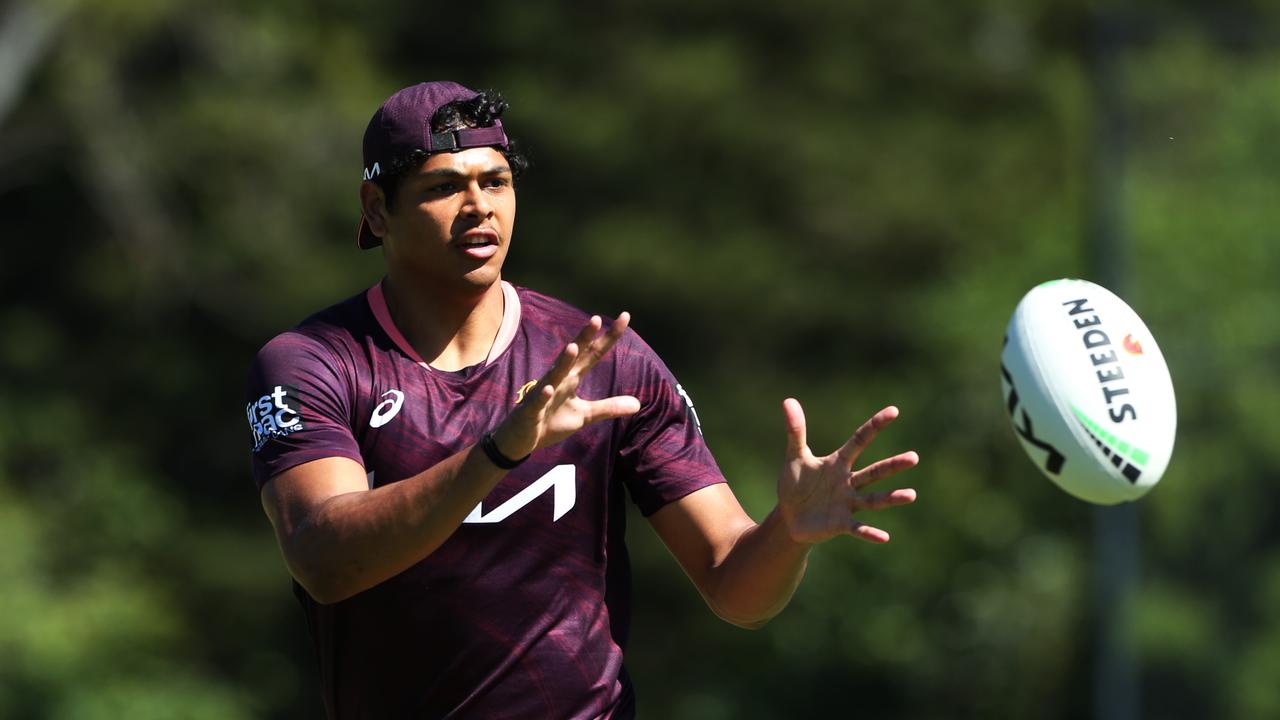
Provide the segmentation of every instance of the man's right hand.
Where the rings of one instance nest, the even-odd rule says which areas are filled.
[[[558,443],[590,424],[604,420],[632,415],[640,409],[639,399],[629,395],[615,396],[598,400],[586,400],[577,395],[582,376],[593,368],[613,347],[627,329],[630,318],[629,313],[622,312],[606,332],[601,333],[602,319],[595,315],[561,353],[551,368],[526,395],[524,399],[493,432],[493,439],[500,452],[510,458],[522,458],[536,450]]]

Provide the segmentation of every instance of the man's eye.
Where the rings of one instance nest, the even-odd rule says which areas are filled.
[[[458,191],[458,186],[454,183],[448,182],[435,185],[428,188],[428,192],[435,194],[450,194]]]

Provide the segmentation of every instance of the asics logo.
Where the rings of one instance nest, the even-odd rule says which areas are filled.
[[[392,389],[388,391],[381,396],[386,399],[374,408],[370,422],[371,428],[379,428],[386,424],[395,417],[403,405],[404,395],[401,391]]]

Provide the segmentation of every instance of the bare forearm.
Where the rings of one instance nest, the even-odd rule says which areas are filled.
[[[793,542],[776,508],[759,524],[744,530],[720,564],[713,569],[708,600],[717,614],[733,624],[748,628],[760,628],[787,605],[804,575],[810,545]]]
[[[852,468],[858,456],[880,429],[897,416],[897,409],[891,406],[880,411],[860,427],[838,452],[819,458],[807,447],[805,418],[797,400],[788,399],[782,403],[788,426],[787,458],[778,481],[779,505],[758,525],[743,510],[726,483],[710,485],[673,502],[649,517],[652,524],[716,614],[734,624],[749,628],[761,627],[787,605],[803,577],[811,545],[845,534],[878,543],[888,542],[889,534],[854,519],[853,512],[882,509],[915,501],[915,490],[906,488],[883,493],[859,493],[857,489],[915,465],[919,458],[912,450],[874,463],[856,472]]]
[[[338,602],[399,574],[435,551],[456,530],[470,512],[491,491],[505,473],[479,446],[473,446],[414,476],[373,490],[367,489],[361,465],[344,457],[326,458],[297,466],[274,477],[262,488],[262,500],[292,574],[318,602]],[[581,376],[597,364],[625,332],[630,316],[623,312],[602,335],[602,320],[593,316],[539,382],[539,387],[524,398],[491,435],[499,459],[525,458],[536,450],[558,443],[591,423],[628,416],[640,410],[637,398],[624,395],[588,401],[576,396]]]
[[[345,493],[329,498],[280,537],[287,561],[296,578],[319,602],[337,602],[391,578],[434,552],[460,525],[465,517],[488,493],[504,474],[477,448],[468,448],[415,476],[376,489]]]

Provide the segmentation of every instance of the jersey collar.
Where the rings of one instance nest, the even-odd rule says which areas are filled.
[[[504,279],[501,283],[504,301],[502,321],[497,334],[484,363],[486,366],[492,363],[509,347],[515,336],[519,325],[521,313],[520,300],[514,287]],[[421,358],[396,326],[391,316],[380,281],[370,288],[366,293],[367,301],[377,321],[383,330],[398,348],[419,365],[430,370],[429,364]]]

